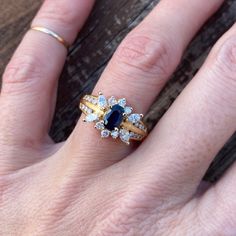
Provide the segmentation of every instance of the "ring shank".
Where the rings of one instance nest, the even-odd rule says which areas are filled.
[[[32,26],[31,29],[32,30],[41,32],[46,34],[54,38],[60,43],[68,50],[70,46],[70,44],[60,36],[56,33],[51,30],[44,27],[38,26]]]

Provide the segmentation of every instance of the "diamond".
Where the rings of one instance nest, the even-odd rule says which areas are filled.
[[[96,105],[97,103],[97,99],[95,98],[93,98],[91,102],[92,102],[92,104]]]
[[[116,139],[117,138],[119,137],[119,131],[117,130],[113,130],[111,133],[112,138]]]
[[[87,113],[92,113],[92,111],[89,107],[85,106],[84,105],[83,110]]]
[[[92,122],[97,120],[98,119],[98,115],[94,113],[91,113],[87,115],[85,119],[86,122]]]
[[[141,130],[145,130],[145,127],[141,124],[140,123],[139,127]]]
[[[107,106],[107,101],[104,95],[99,95],[97,103],[98,103],[99,107],[104,108]]]
[[[113,105],[117,104],[117,102],[115,98],[115,96],[114,98],[113,96],[109,98],[108,101],[109,106],[115,106]]]
[[[141,119],[141,115],[139,114],[132,114],[128,117],[128,121],[134,124],[135,123],[140,121]]]
[[[87,113],[92,113],[92,110],[88,108],[87,111]]]
[[[126,129],[121,129],[120,132],[120,138],[124,143],[129,144],[130,136],[130,135],[129,131],[125,130]]]
[[[104,123],[103,121],[100,121],[96,123],[95,128],[99,130],[103,130],[105,128]]]
[[[125,114],[127,115],[131,114],[133,110],[132,107],[125,107],[124,110]]]
[[[118,100],[118,104],[123,107],[127,106],[126,105],[126,100],[127,99],[123,98]]]
[[[135,138],[136,136],[136,134],[132,132],[130,132],[130,138]]]
[[[106,130],[102,130],[101,133],[101,137],[104,138],[108,138],[110,134],[110,131],[105,129]]]

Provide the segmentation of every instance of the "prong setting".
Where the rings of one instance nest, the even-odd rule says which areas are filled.
[[[100,131],[102,138],[106,138],[110,137],[114,139],[119,139],[126,144],[129,145],[131,139],[137,140],[141,141],[147,131],[146,127],[141,120],[144,116],[143,114],[133,113],[133,108],[127,105],[127,102],[125,98],[116,99],[114,96],[107,98],[104,96],[102,92],[99,92],[97,97],[95,96],[85,95],[84,100],[89,103],[80,103],[80,109],[87,115],[83,121],[88,123],[93,122],[95,123],[94,128]],[[137,132],[137,127],[141,131]],[[88,106],[86,109],[86,105]]]

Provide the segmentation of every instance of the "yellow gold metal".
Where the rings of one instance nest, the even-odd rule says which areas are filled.
[[[106,111],[98,106],[97,104],[93,104],[93,103],[85,99],[85,97],[90,98],[97,99],[98,97],[99,96],[87,95],[81,99],[79,107],[85,115],[86,115],[90,114],[84,110],[83,107],[84,106],[85,106],[93,111],[92,112],[97,114],[100,119],[103,119],[106,113]],[[137,127],[133,124],[131,123],[124,117],[125,120],[121,123],[120,128],[123,128],[129,131],[129,132],[133,132],[133,133],[141,136],[141,138],[136,138],[132,137],[131,139],[140,141],[144,139],[147,135],[147,128],[143,121],[141,121],[138,123],[144,127],[144,129],[141,129]],[[100,93],[99,91],[99,95],[102,95],[101,91]],[[141,116],[142,117],[143,117],[142,113]]]
[[[131,123],[126,121],[124,122],[122,122],[121,127],[122,127],[137,134],[139,134],[145,136],[147,135],[146,132],[138,128]],[[142,123],[144,126],[143,122],[139,122]]]
[[[44,27],[38,26],[32,26],[31,29],[32,30],[41,32],[46,34],[54,38],[59,42],[68,50],[68,49],[70,45],[69,43],[56,33],[49,29]]]
[[[98,106],[91,103],[83,99],[82,98],[81,103],[85,105],[89,108],[93,110],[96,114],[98,114],[99,117],[103,117],[105,113],[103,109],[102,111]]]

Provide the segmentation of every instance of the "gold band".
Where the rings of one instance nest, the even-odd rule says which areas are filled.
[[[44,27],[38,26],[32,26],[31,29],[32,30],[38,31],[46,34],[54,38],[59,42],[68,50],[68,49],[70,45],[69,43],[56,33],[51,30]]]
[[[95,122],[99,121],[103,121],[107,113],[112,108],[111,106],[107,109],[105,109],[101,108],[98,104],[99,96],[87,95],[86,95],[81,99],[80,104],[80,108],[83,113],[87,116],[91,114],[96,114],[97,118]],[[133,123],[128,120],[129,115],[124,115],[124,117],[120,125],[119,129],[128,131],[130,136],[129,139],[131,140],[142,141],[147,135],[147,128],[143,121],[141,119],[136,122]],[[128,140],[126,143],[129,144]],[[142,119],[142,114],[141,117]]]

